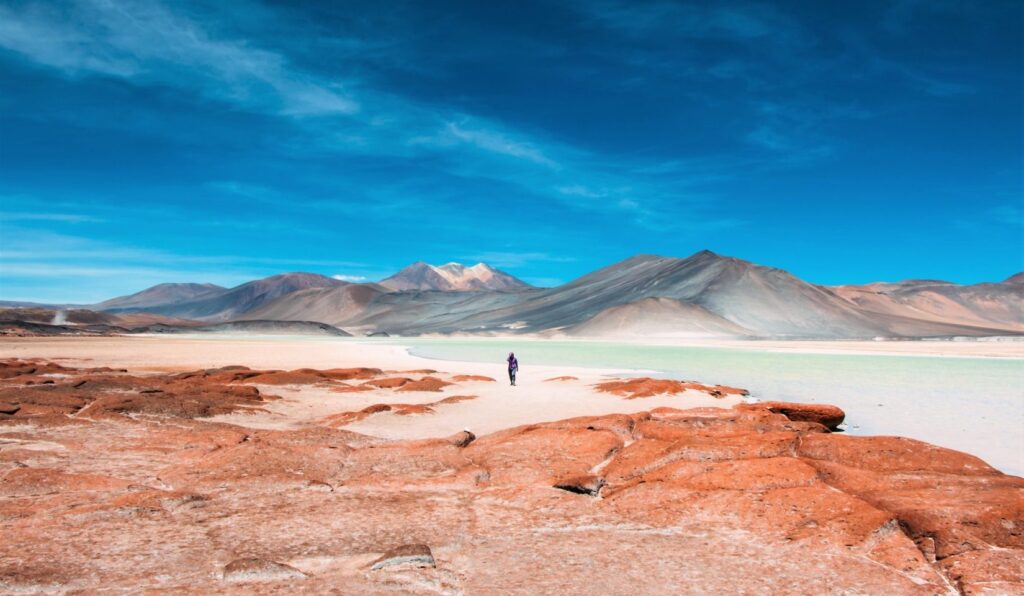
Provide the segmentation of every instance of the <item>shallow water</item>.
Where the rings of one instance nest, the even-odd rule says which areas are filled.
[[[1024,359],[887,355],[817,354],[712,347],[662,346],[545,340],[441,339],[402,339],[389,342],[409,346],[414,355],[437,359],[503,363],[508,351],[515,351],[520,364],[520,376],[528,375],[530,364],[649,370],[660,376],[742,387],[761,400],[784,400],[838,405],[847,412],[847,433],[862,435],[902,435],[974,454],[1003,471],[1024,476]]]

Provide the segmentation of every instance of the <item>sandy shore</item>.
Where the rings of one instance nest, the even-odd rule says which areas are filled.
[[[428,405],[453,396],[471,396],[475,399],[436,406],[433,414],[416,416],[376,415],[345,426],[348,430],[385,438],[404,439],[446,436],[467,429],[481,435],[520,425],[581,416],[638,412],[660,407],[730,407],[740,400],[735,395],[718,398],[694,391],[633,400],[593,390],[591,386],[618,374],[636,371],[574,367],[531,366],[520,371],[515,388],[509,385],[503,363],[489,364],[430,360],[409,355],[404,347],[374,343],[277,339],[273,340],[222,338],[157,337],[17,338],[0,341],[0,358],[43,358],[69,366],[107,366],[137,372],[175,372],[234,365],[263,369],[327,368],[365,366],[396,372],[441,369],[446,378],[453,375],[481,375],[497,381],[461,381],[438,392],[411,392],[400,394],[387,390],[339,394],[326,388],[306,385],[265,387],[265,391],[285,398],[267,405],[268,413],[234,414],[216,418],[225,422],[257,428],[295,429],[330,416],[382,403]],[[571,376],[573,380],[548,382],[548,378]]]

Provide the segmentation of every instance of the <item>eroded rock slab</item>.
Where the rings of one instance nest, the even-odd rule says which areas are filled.
[[[204,412],[257,406],[270,397],[254,392],[249,370],[236,367],[178,375],[139,376],[115,371],[81,372],[32,361],[0,370],[2,401],[21,407],[0,422],[0,590],[237,593],[260,591],[376,593],[559,593],[597,588],[604,593],[715,592],[943,594],[1024,591],[1024,480],[1002,474],[973,456],[898,437],[853,437],[828,432],[828,420],[794,407],[656,409],[649,412],[586,417],[517,427],[479,437],[465,431],[445,438],[392,442],[330,427],[330,420],[286,431],[245,428],[206,419]],[[42,370],[59,375],[52,386],[22,383]]]
[[[667,379],[656,379],[648,377],[638,377],[627,379],[619,379],[600,383],[595,386],[596,390],[623,396],[629,399],[641,398],[664,394],[677,394],[689,390],[699,391],[717,397],[723,397],[727,395],[748,395],[748,390],[718,385],[705,385],[700,383]],[[566,380],[564,376],[551,380]]]

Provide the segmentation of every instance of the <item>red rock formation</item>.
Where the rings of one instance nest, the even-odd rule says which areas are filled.
[[[20,418],[51,415],[76,415],[84,417],[101,417],[113,414],[136,414],[159,415],[186,418],[205,417],[256,408],[268,401],[279,398],[263,394],[255,387],[227,385],[239,371],[221,371],[162,376],[137,376],[106,368],[72,369],[53,364],[30,365],[17,361],[0,362],[0,370],[6,378],[0,385],[0,402],[7,404],[0,412],[0,416]],[[43,373],[57,375],[46,383],[20,384],[23,379]]]
[[[624,396],[628,399],[640,398],[663,394],[676,394],[688,390],[700,391],[717,397],[721,397],[728,394],[745,395],[749,394],[748,390],[718,385],[714,386],[703,385],[699,383],[666,379],[655,379],[648,377],[637,377],[639,378],[621,379],[600,383],[595,386],[597,390]]]
[[[560,376],[552,378],[546,379],[545,382],[556,382],[575,381],[579,379],[574,376]]]
[[[479,375],[473,375],[464,374],[460,375],[455,375],[452,377],[453,381],[458,382],[496,382],[495,379],[487,376]]]
[[[352,385],[341,382],[331,386],[330,391],[338,393],[349,393],[369,391],[373,391],[375,387],[364,385]]]
[[[1014,593],[1024,590],[1024,479],[1004,475],[971,456],[907,439],[837,435],[793,408],[657,409],[639,414],[586,417],[514,428],[477,438],[467,431],[439,440],[387,441],[320,425],[283,431],[245,428],[194,417],[205,410],[185,404],[206,398],[212,407],[251,407],[254,397],[221,391],[255,388],[222,382],[231,369],[186,377],[77,372],[68,368],[53,386],[22,386],[15,376],[0,384],[4,400],[30,395],[20,410],[0,424],[0,591],[169,591],[235,593],[302,591],[475,593],[556,593],[597,587],[604,593],[711,592]],[[83,416],[75,407],[91,407],[105,415]]]
[[[411,379],[403,377],[392,377],[390,378],[374,379],[363,383],[364,386],[370,386],[383,389],[396,389],[412,381]]]
[[[450,404],[476,399],[476,396],[453,396],[428,404],[375,404],[354,412],[345,412],[329,416],[323,419],[323,423],[329,426],[337,428],[363,420],[374,414],[386,412],[402,416],[428,414],[435,414],[435,407]]]
[[[254,371],[258,374],[248,375],[237,380],[248,383],[277,385],[282,384],[305,384],[322,383],[332,381],[344,381],[360,379],[370,379],[383,373],[380,369],[368,368],[350,368],[319,370],[306,368],[289,371]]]
[[[411,381],[400,386],[397,390],[402,392],[417,391],[439,392],[445,387],[453,384],[435,377],[427,376],[419,380]]]
[[[343,426],[357,422],[377,413],[387,412],[403,416],[435,413],[430,405],[408,404],[374,404],[356,412],[346,412],[332,415],[323,419],[324,424],[334,427],[338,427]]]
[[[437,405],[450,404],[457,403],[465,401],[469,401],[477,399],[477,396],[473,395],[454,395],[435,402],[430,405]]]
[[[785,415],[792,420],[799,420],[819,423],[831,430],[836,430],[844,420],[845,414],[841,409],[835,406],[824,404],[805,404],[785,402],[770,401],[736,405],[736,408],[752,410],[764,410]]]

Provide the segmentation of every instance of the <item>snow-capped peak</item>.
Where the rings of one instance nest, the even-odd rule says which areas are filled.
[[[418,263],[404,269],[395,275],[382,281],[382,285],[397,290],[430,290],[453,291],[504,290],[527,288],[527,284],[482,262],[468,266],[453,261],[440,266]]]

